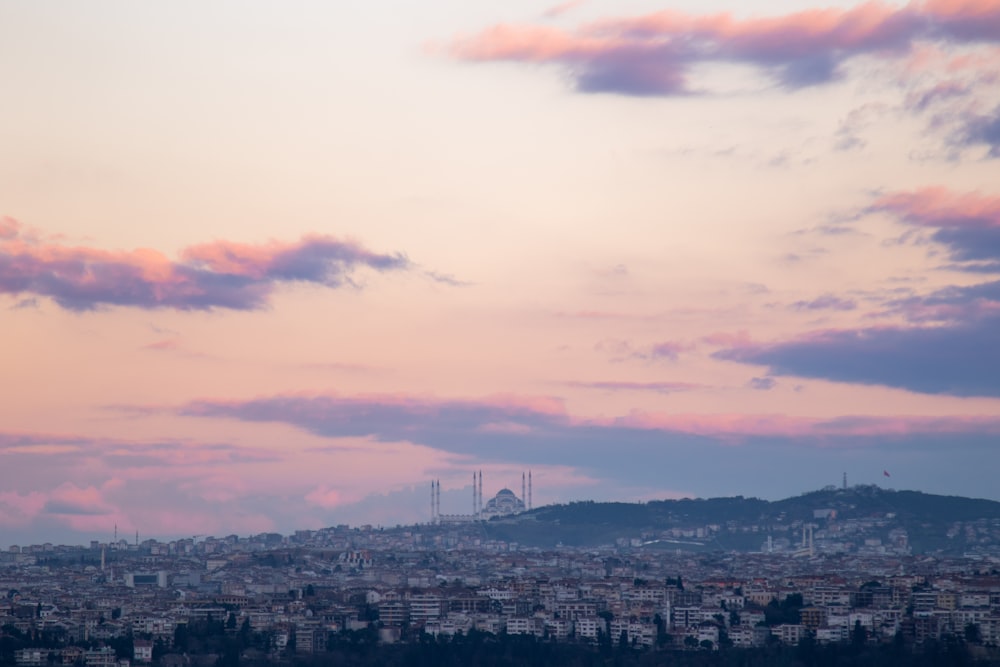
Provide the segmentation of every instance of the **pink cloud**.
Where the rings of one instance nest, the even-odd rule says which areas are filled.
[[[144,345],[143,349],[155,350],[159,351],[168,350],[176,350],[180,343],[175,339],[165,339]]]
[[[619,41],[596,37],[576,36],[559,29],[543,26],[522,26],[499,24],[485,30],[473,39],[455,41],[452,45],[451,53],[461,59],[475,61],[502,61],[543,62],[598,55],[610,49],[624,45]]]
[[[325,485],[320,485],[305,495],[306,502],[327,509],[333,508],[345,503],[341,493],[334,489],[332,489]]]
[[[842,62],[862,54],[891,58],[908,52],[920,42],[965,43],[1000,41],[1000,0],[967,1],[935,0],[928,2],[915,2],[900,8],[872,1],[847,9],[811,9],[774,17],[738,19],[730,14],[692,15],[670,10],[637,17],[607,19],[568,30],[532,25],[495,25],[474,36],[456,39],[451,44],[451,55],[466,61],[504,61],[560,64],[570,69],[579,90],[640,95],[668,95],[690,92],[686,79],[692,64],[723,61],[746,63],[772,74],[785,85],[793,88],[825,82],[835,78]]]
[[[378,271],[407,270],[412,266],[404,256],[373,253],[356,243],[327,236],[309,235],[294,243],[271,242],[255,245],[220,241],[190,247],[181,252],[182,261],[174,261],[155,250],[143,248],[126,251],[110,251],[87,247],[62,245],[40,240],[15,221],[6,218],[0,225],[0,293],[37,295],[51,298],[64,308],[81,311],[107,306],[193,310],[227,309],[250,310],[265,307],[275,286],[282,283],[305,282],[331,287],[353,284],[353,271],[363,267]]]
[[[159,476],[166,474],[165,470],[173,467],[184,468],[194,465],[223,467],[239,463],[261,463],[272,462],[280,458],[280,451],[255,448],[246,448],[224,443],[206,443],[180,440],[164,441],[129,441],[110,438],[96,438],[67,434],[13,432],[0,432],[0,455],[7,453],[45,455],[51,453],[74,454],[78,458],[100,458],[107,465],[130,470],[134,474],[138,469],[153,468]]]
[[[13,239],[17,237],[20,232],[21,227],[20,223],[12,218],[4,216],[5,217],[0,217],[0,239]]]
[[[905,103],[908,108],[919,110],[924,110],[932,104],[948,99],[966,96],[970,91],[970,86],[966,83],[954,80],[940,81],[929,87],[915,91],[907,95]]]
[[[47,493],[46,501],[39,514],[54,518],[74,531],[101,530],[106,531],[109,524],[120,517],[123,525],[127,525],[124,514],[112,503],[107,500],[106,494],[121,487],[123,483],[120,479],[111,478],[99,487],[91,485],[83,487],[71,482],[67,482]]]
[[[275,519],[264,512],[268,503],[273,501],[275,489],[248,484],[244,476],[255,472],[255,464],[277,462],[275,452],[233,445],[191,442],[138,442],[59,435],[20,433],[0,433],[0,466],[18,477],[13,488],[0,492],[0,526],[19,530],[22,535],[33,530],[66,530],[87,535],[106,535],[116,523],[122,533],[138,529],[162,536],[211,531],[262,530],[275,526]],[[72,450],[60,453],[57,467],[40,468],[25,460],[25,456],[60,446],[71,446]]]
[[[986,80],[995,81],[999,75],[997,69],[1000,62],[1000,47],[999,48],[985,49],[980,52],[966,54],[950,57],[946,62],[946,69],[950,72],[961,72],[970,71],[983,76]]]
[[[34,491],[23,494],[13,491],[0,491],[0,526],[9,528],[28,525],[35,519],[45,505],[46,501],[46,494]]]
[[[593,381],[589,382],[576,381],[564,383],[568,386],[614,392],[621,391],[650,391],[665,394],[688,391],[700,388],[703,385],[681,382],[641,382],[619,381]]]
[[[880,197],[873,206],[874,210],[890,211],[913,223],[931,227],[957,227],[1000,228],[1000,197],[985,196],[978,193],[956,193],[944,187],[934,186],[907,192],[895,192]]]
[[[683,343],[667,341],[654,344],[651,349],[652,356],[656,358],[667,358],[676,361],[681,353],[691,347]]]
[[[568,1],[557,4],[546,10],[543,14],[546,18],[555,18],[569,12],[574,9],[578,8],[584,4],[584,0],[568,0]]]
[[[927,0],[922,6],[926,16],[934,21],[938,30],[961,40],[997,41],[1000,37],[1000,3],[996,0]]]
[[[931,229],[930,240],[948,249],[950,258],[956,262],[954,268],[978,272],[1000,273],[1000,197],[985,196],[977,192],[957,193],[942,187],[928,187],[912,191],[890,193],[877,199],[869,211],[892,213],[901,220],[912,225]],[[997,300],[993,294],[990,300]]]
[[[623,319],[629,319],[635,317],[625,313],[612,311],[584,310],[580,311],[568,312],[560,311],[555,313],[556,317],[567,318],[574,318],[592,320]]]
[[[730,347],[746,347],[754,344],[753,340],[747,331],[742,330],[737,332],[718,332],[706,335],[701,340],[707,344]]]
[[[681,352],[693,349],[693,345],[676,341],[664,341],[656,343],[643,345],[636,345],[627,340],[607,339],[597,343],[595,349],[612,354],[612,361],[618,362],[630,359],[644,360],[651,362],[661,360],[678,361]]]
[[[845,416],[832,419],[790,416],[783,414],[672,414],[635,411],[618,417],[592,418],[567,414],[561,400],[543,398],[492,397],[479,400],[464,400],[372,395],[350,397],[327,395],[279,395],[247,401],[202,400],[185,406],[180,412],[185,415],[225,417],[251,421],[274,421],[287,423],[330,437],[363,436],[392,440],[406,434],[418,440],[446,436],[460,440],[462,435],[491,434],[540,437],[567,437],[577,430],[591,432],[595,429],[638,429],[721,437],[781,436],[786,437],[828,436],[860,436],[941,433],[1000,433],[1000,416]],[[824,333],[817,332],[811,339],[822,342]]]

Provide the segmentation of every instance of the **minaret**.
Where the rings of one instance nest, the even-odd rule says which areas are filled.
[[[434,524],[436,519],[435,514],[435,483],[433,479],[431,482],[431,523]]]
[[[472,515],[475,517],[478,513],[478,504],[477,481],[477,477],[475,472],[473,472],[472,477],[473,484],[472,485],[472,494],[473,504]]]
[[[525,509],[527,506],[526,481],[526,476],[524,472],[522,472],[522,495],[521,497],[522,505]]]
[[[481,515],[483,511],[483,507],[482,476],[482,472],[480,468],[479,474],[478,495],[478,502],[479,514]]]
[[[438,478],[436,485],[436,518],[439,523],[441,516],[440,505],[440,481]]]
[[[530,469],[528,472],[528,488],[527,509],[531,510],[533,506],[532,497],[532,474]]]

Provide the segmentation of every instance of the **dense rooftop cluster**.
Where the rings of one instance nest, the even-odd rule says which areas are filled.
[[[686,552],[634,539],[603,547],[540,549],[489,538],[480,524],[459,526],[422,526],[389,530],[340,527],[282,535],[110,543],[78,547],[44,545],[7,550],[0,565],[2,661],[28,667],[55,664],[118,667],[128,664],[205,665],[269,662],[323,655],[344,641],[366,640],[384,645],[453,640],[457,637],[532,637],[536,641],[660,651],[714,651],[804,643],[919,646],[953,639],[984,651],[1000,644],[1000,575],[997,559],[988,556],[936,557],[879,551],[833,554],[803,548],[769,553]]]

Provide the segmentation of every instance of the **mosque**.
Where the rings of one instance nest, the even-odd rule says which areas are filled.
[[[522,493],[520,499],[514,492],[507,488],[502,489],[484,505],[483,500],[483,484],[482,471],[473,474],[472,514],[441,514],[440,509],[440,480],[431,481],[431,524],[458,523],[468,523],[478,521],[486,521],[496,517],[510,516],[522,513],[532,508],[532,484],[531,471],[522,474]]]

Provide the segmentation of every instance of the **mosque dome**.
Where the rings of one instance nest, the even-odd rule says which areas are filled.
[[[503,488],[491,499],[485,504],[484,513],[488,516],[503,516],[520,513],[525,510],[524,502],[520,499],[509,489]]]

